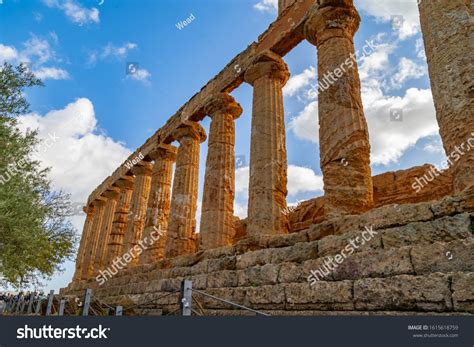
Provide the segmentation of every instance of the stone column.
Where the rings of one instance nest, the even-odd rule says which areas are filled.
[[[197,198],[198,188],[200,144],[206,139],[205,131],[199,124],[191,122],[187,122],[175,130],[172,135],[173,139],[180,143],[177,155],[168,228],[165,253],[166,258],[170,258],[194,252],[196,249],[195,241]]]
[[[110,235],[108,242],[107,259],[107,265],[110,265],[116,257],[121,257],[123,250],[125,229],[127,224],[133,188],[133,184],[134,180],[132,176],[126,176],[117,180],[116,184],[120,189],[120,195],[114,215]]]
[[[432,0],[419,2],[420,21],[423,35],[436,114],[445,151],[452,164],[455,193],[459,193],[466,188],[474,184],[474,150],[469,148],[468,139],[474,139],[474,65],[473,61],[474,41],[473,21],[474,7],[472,1],[460,0]],[[474,144],[474,140],[470,140],[472,147]]]
[[[209,134],[208,148],[201,215],[200,234],[200,250],[230,245],[235,232],[234,219],[235,166],[234,161],[235,131],[234,120],[242,114],[242,108],[229,94],[220,94],[209,98],[204,111],[212,118]]]
[[[89,243],[90,233],[92,225],[95,212],[95,208],[92,206],[88,206],[83,209],[86,214],[86,221],[85,219],[83,230],[76,260],[76,268],[75,273],[73,279],[74,282],[80,281],[82,272],[85,252],[87,247]]]
[[[91,228],[89,234],[88,241],[84,254],[84,259],[81,277],[81,280],[88,280],[92,278],[94,266],[94,262],[98,240],[100,229],[102,223],[104,212],[106,202],[104,198],[100,197],[92,202],[95,212]]]
[[[344,214],[359,214],[365,212],[373,206],[373,191],[370,164],[370,149],[368,129],[362,106],[358,69],[354,51],[353,37],[359,26],[360,17],[351,0],[320,0],[321,5],[313,7],[310,15],[305,25],[304,32],[307,40],[317,46],[318,57],[319,95],[318,101],[319,113],[320,161],[323,174],[325,195],[325,210],[326,218],[330,218]]]
[[[253,65],[245,72],[245,81],[253,86],[253,102],[251,136],[248,217],[248,235],[272,234],[283,234],[289,232],[289,224],[286,212],[287,180],[287,158],[282,89],[289,77],[288,69],[282,58],[273,52],[267,51],[257,58]]]
[[[131,171],[135,175],[135,179],[127,224],[125,234],[125,252],[129,252],[133,259],[129,262],[128,267],[134,267],[138,262],[142,249],[135,251],[132,249],[141,242],[145,219],[146,212],[150,190],[152,167],[151,163],[143,161],[141,161],[140,164],[133,167]]]
[[[152,176],[150,197],[149,198],[144,233],[144,239],[153,240],[153,243],[145,250],[140,259],[140,264],[150,264],[158,261],[164,258],[166,239],[166,232],[168,225],[169,210],[170,208],[171,187],[173,172],[173,164],[176,160],[177,152],[177,148],[171,145],[165,144],[160,144],[156,150],[148,154],[155,162],[154,164]]]
[[[104,211],[104,215],[102,221],[99,234],[97,246],[97,250],[95,255],[93,277],[95,277],[99,272],[101,270],[106,266],[106,255],[107,247],[109,240],[110,233],[112,228],[112,224],[115,211],[120,192],[119,188],[111,187],[103,195],[107,199]]]

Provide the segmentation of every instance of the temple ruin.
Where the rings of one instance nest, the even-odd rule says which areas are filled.
[[[371,174],[369,133],[364,113],[357,63],[342,74],[335,84],[319,93],[319,145],[324,184],[324,196],[304,202],[295,209],[287,209],[287,157],[282,89],[290,76],[284,56],[305,39],[316,47],[319,76],[336,69],[355,52],[353,39],[359,27],[360,17],[352,0],[279,0],[279,16],[258,39],[238,55],[128,158],[127,162],[142,154],[143,160],[131,168],[122,165],[91,193],[84,210],[87,215],[78,252],[74,277],[68,287],[61,290],[61,295],[81,295],[85,288],[92,288],[97,296],[112,304],[139,302],[154,296],[160,299],[140,314],[166,314],[179,304],[178,293],[161,298],[163,294],[178,288],[183,279],[192,279],[194,287],[237,303],[279,314],[358,314],[370,312],[474,312],[474,241],[472,217],[474,212],[474,151],[464,151],[448,170],[417,193],[412,187],[413,180],[431,169],[430,165],[375,176]],[[445,151],[449,155],[474,135],[474,79],[472,15],[472,2],[463,0],[429,0],[418,3],[436,114]],[[235,164],[235,124],[243,110],[230,94],[243,83],[253,86],[248,217],[242,220],[234,216]],[[307,279],[329,257],[337,255],[350,239],[357,236],[367,226],[376,231],[374,239],[359,248],[330,274],[311,285]],[[197,234],[196,218],[200,146],[207,138],[208,143],[200,227]],[[99,285],[97,277],[125,253],[133,255],[125,267]],[[204,299],[203,306],[212,315],[239,315],[223,303]],[[158,239],[140,252],[141,242],[158,233]],[[206,117],[211,117],[209,134],[198,124]]]

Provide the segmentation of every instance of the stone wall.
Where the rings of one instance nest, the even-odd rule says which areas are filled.
[[[91,287],[96,295],[109,304],[129,306],[148,302],[148,306],[126,312],[130,314],[167,314],[178,309],[179,293],[173,291],[179,289],[182,279],[192,279],[194,288],[222,298],[276,315],[335,314],[411,314],[415,313],[446,314],[474,313],[474,239],[473,230],[474,202],[474,186],[457,197],[448,196],[436,202],[383,206],[359,216],[348,216],[313,225],[302,231],[286,235],[269,235],[243,239],[234,245],[161,261],[153,265],[141,266],[119,273],[100,287],[93,281],[68,288],[68,295],[82,295],[84,288]],[[335,257],[363,232],[366,227],[375,231],[372,239],[359,247],[334,270],[311,287],[307,281],[311,271],[319,269],[327,257]],[[193,293],[205,315],[241,315],[250,313],[233,309],[227,304]]]

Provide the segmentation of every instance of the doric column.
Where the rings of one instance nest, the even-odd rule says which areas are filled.
[[[200,145],[206,138],[205,131],[199,124],[191,122],[186,122],[174,131],[172,135],[173,139],[179,142],[179,146],[177,155],[168,228],[166,246],[165,257],[170,258],[194,252],[196,248],[195,243],[196,217],[198,185]]]
[[[91,228],[89,233],[90,237],[88,237],[85,251],[84,252],[84,258],[82,272],[81,276],[81,280],[87,280],[91,279],[93,274],[94,262],[96,251],[98,239],[104,213],[105,207],[106,202],[104,198],[100,197],[92,202],[95,212],[93,219]]]
[[[119,188],[111,187],[103,194],[106,199],[106,203],[103,217],[98,239],[97,248],[94,261],[94,266],[93,277],[94,277],[104,268],[105,264],[105,259],[107,248],[109,238],[112,227],[113,218],[120,192]]]
[[[85,219],[83,230],[76,260],[76,268],[74,276],[72,281],[80,281],[82,272],[85,252],[86,248],[89,243],[90,233],[92,225],[95,212],[95,208],[91,205],[83,208],[86,215],[86,221]]]
[[[234,120],[242,114],[242,107],[229,95],[224,93],[211,97],[207,102],[205,111],[212,119],[209,132],[208,148],[201,214],[200,235],[200,249],[207,249],[230,245],[234,232],[234,207],[235,172],[234,163],[235,129]]]
[[[306,39],[317,47],[318,57],[319,95],[318,99],[319,115],[319,128],[320,159],[324,182],[326,219],[343,214],[360,214],[372,207],[373,203],[373,193],[370,163],[370,147],[367,125],[362,106],[359,75],[354,50],[353,37],[359,26],[360,18],[351,0],[320,0],[320,7],[314,6],[304,29]]]
[[[171,145],[165,144],[160,144],[157,149],[147,155],[155,161],[153,168],[150,194],[148,202],[144,233],[144,239],[153,240],[152,242],[140,257],[140,264],[150,264],[158,261],[164,258],[166,239],[165,231],[167,230],[170,205],[171,187],[173,172],[173,164],[176,160],[177,152],[177,148]],[[157,240],[158,235],[161,235]]]
[[[139,252],[132,250],[141,240],[145,221],[146,212],[150,190],[152,167],[151,163],[142,160],[139,165],[134,166],[131,170],[135,177],[129,215],[126,227],[124,245],[125,243],[125,252],[129,252],[133,259],[127,266],[131,267],[135,266],[138,262]]]
[[[245,74],[245,81],[253,85],[253,102],[251,136],[249,191],[248,216],[248,227],[247,231],[248,235],[288,233],[289,223],[286,213],[287,179],[287,164],[286,143],[282,89],[289,77],[288,69],[282,58],[273,52],[267,51],[259,57]]]
[[[133,190],[134,177],[130,176],[126,176],[121,178],[116,182],[116,186],[120,188],[120,195],[114,215],[110,235],[108,242],[107,259],[107,265],[110,265],[116,257],[120,257],[122,255],[124,242],[124,236],[130,208],[130,204]]]
[[[433,0],[429,1],[418,1],[419,5],[420,19],[423,35],[436,114],[445,151],[453,171],[455,193],[459,193],[467,187],[474,184],[474,124],[474,69],[473,58],[474,44],[473,23],[474,9],[472,1],[460,0]]]

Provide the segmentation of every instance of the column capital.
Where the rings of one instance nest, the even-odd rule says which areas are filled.
[[[267,76],[271,78],[278,79],[281,81],[282,87],[288,81],[289,77],[289,71],[287,65],[279,55],[275,53],[268,50],[256,57],[252,64],[245,73],[244,78],[245,81],[250,84],[253,85],[255,81],[263,77]]]
[[[134,178],[133,176],[124,176],[117,180],[115,183],[116,186],[122,189],[129,190],[133,190]]]
[[[360,17],[354,5],[352,0],[319,0],[320,5],[315,5],[311,8],[309,16],[305,23],[303,32],[306,39],[315,46],[321,45],[330,38],[339,37],[344,37],[352,41],[355,33],[359,29]]]
[[[198,140],[201,143],[205,141],[207,137],[205,131],[198,123],[190,121],[185,121],[173,131],[171,135],[174,140],[181,142],[185,138],[190,138]]]
[[[176,161],[177,152],[178,148],[172,145],[163,143],[158,145],[155,149],[148,153],[148,156],[155,161],[161,159],[161,160],[165,160]]]
[[[84,214],[85,212],[87,216],[89,216],[95,213],[95,208],[92,204],[88,206],[84,206],[83,208]]]
[[[92,203],[93,207],[96,208],[105,206],[106,202],[106,200],[105,198],[101,196],[101,197],[95,199]]]
[[[104,194],[103,194],[106,198],[114,200],[118,200],[118,199],[120,195],[120,189],[112,186],[113,187],[108,188]]]
[[[217,114],[221,114],[223,113],[232,115],[233,119],[237,119],[242,113],[243,109],[236,101],[233,97],[226,93],[218,93],[220,94],[213,95],[207,98],[205,102],[204,112],[212,118]]]
[[[131,172],[136,176],[145,175],[151,175],[152,173],[152,164],[149,162],[143,161],[143,159],[140,163],[140,164],[135,165],[131,170]]]

